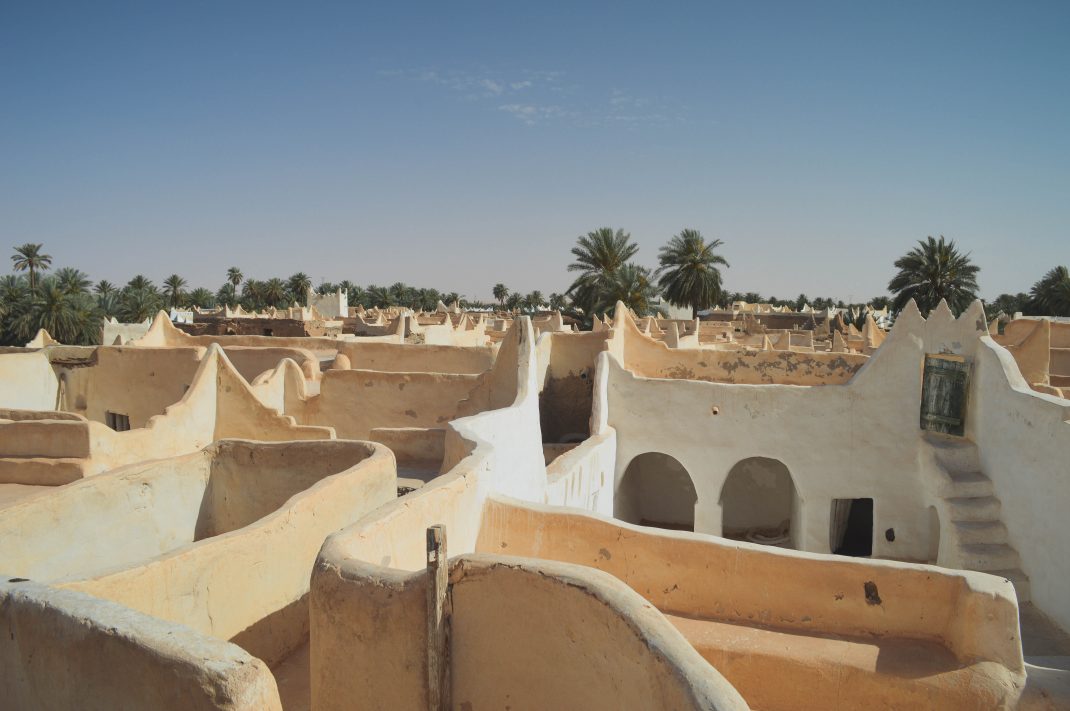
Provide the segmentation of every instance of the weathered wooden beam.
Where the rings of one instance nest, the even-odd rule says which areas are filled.
[[[428,681],[428,711],[449,711],[451,704],[450,699],[448,619],[447,599],[448,587],[448,564],[445,526],[437,523],[426,530],[426,563],[429,576],[427,599],[427,659]]]

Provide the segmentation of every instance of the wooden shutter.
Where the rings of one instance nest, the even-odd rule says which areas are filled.
[[[927,354],[925,360],[920,423],[922,429],[959,436],[963,436],[969,368],[969,364],[960,356],[945,354]]]

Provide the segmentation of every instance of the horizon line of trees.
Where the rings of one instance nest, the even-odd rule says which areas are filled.
[[[879,309],[889,305],[896,314],[913,298],[923,313],[928,313],[944,298],[957,314],[977,298],[979,269],[952,239],[927,237],[893,264],[898,271],[888,284],[889,296],[878,296],[863,304],[849,304],[828,297],[783,299],[754,292],[725,292],[720,269],[730,265],[717,250],[725,244],[719,239],[707,240],[695,229],[684,229],[659,249],[656,270],[634,263],[639,247],[626,231],[604,227],[578,237],[567,271],[579,273],[567,291],[544,297],[541,291],[514,293],[502,282],[491,289],[496,303],[467,300],[457,293],[411,286],[399,281],[387,287],[371,284],[363,288],[348,280],[321,283],[314,291],[323,295],[341,288],[348,292],[348,303],[368,308],[398,306],[430,311],[440,302],[471,308],[497,308],[518,311],[560,310],[588,324],[593,314],[610,313],[619,300],[640,315],[650,314],[659,296],[674,306],[691,308],[692,314],[734,301],[760,302],[800,309],[805,303],[815,308],[866,306]],[[169,275],[159,287],[141,273],[120,286],[103,279],[95,283],[81,270],[65,266],[50,273],[53,257],[43,252],[43,244],[28,243],[15,247],[11,257],[14,273],[0,277],[0,345],[22,345],[43,328],[64,344],[99,344],[102,319],[114,317],[123,322],[143,322],[162,309],[227,306],[256,311],[305,303],[312,281],[304,272],[262,280],[246,277],[239,267],[228,267],[223,284],[214,292],[203,287],[188,289],[188,282],[178,274]],[[1028,293],[1002,294],[985,305],[989,320],[999,315],[1070,316],[1070,274],[1065,266],[1055,266],[1036,282]]]

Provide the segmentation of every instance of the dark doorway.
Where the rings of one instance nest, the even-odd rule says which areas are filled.
[[[834,554],[867,558],[872,555],[873,523],[873,498],[860,498],[858,499],[833,499],[832,504],[830,546]]]

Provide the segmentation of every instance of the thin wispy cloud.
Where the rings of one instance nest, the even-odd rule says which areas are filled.
[[[564,73],[556,71],[522,71],[510,76],[503,72],[450,70],[425,68],[421,69],[402,69],[383,71],[381,75],[442,87],[466,100],[482,104],[487,108],[509,116],[529,126],[556,121],[579,127],[591,127],[615,125],[636,128],[643,126],[663,126],[687,121],[686,111],[665,101],[637,95],[626,89],[615,88],[593,92],[576,83],[564,81]]]
[[[498,110],[509,114],[529,125],[533,125],[547,119],[564,117],[566,113],[562,107],[551,105],[522,104],[514,103],[497,106]]]

